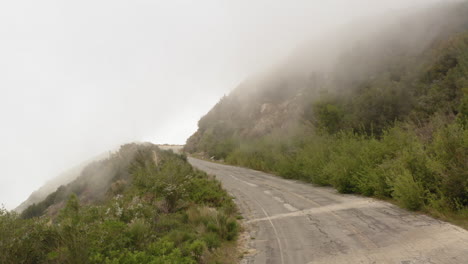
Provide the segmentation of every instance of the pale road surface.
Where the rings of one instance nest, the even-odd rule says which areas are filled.
[[[347,263],[388,263],[397,264],[430,263],[447,263],[468,264],[468,231],[447,223],[401,209],[391,204],[373,199],[351,195],[342,195],[330,188],[318,187],[296,181],[283,179],[266,173],[238,167],[217,164],[192,158],[188,158],[192,165],[216,177],[235,198],[245,219],[247,228],[251,237],[249,244],[256,252],[242,260],[242,263],[268,264]]]

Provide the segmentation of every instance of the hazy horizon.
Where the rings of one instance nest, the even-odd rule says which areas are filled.
[[[0,177],[0,204],[12,210],[43,184],[68,169],[98,154],[112,150],[127,142],[144,141],[159,143],[184,144],[186,139],[197,129],[197,122],[223,95],[227,94],[245,79],[278,63],[307,41],[362,17],[376,16],[434,1],[373,1],[369,0],[297,1],[292,2],[274,1],[98,1],[63,2],[58,1],[14,1],[0,3],[0,86],[3,95],[0,99],[2,128],[0,133],[1,161],[2,173]]]

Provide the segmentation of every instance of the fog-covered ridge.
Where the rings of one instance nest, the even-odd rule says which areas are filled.
[[[367,18],[345,26],[339,31],[333,32],[304,45],[282,63],[248,79],[219,101],[198,123],[199,128],[187,141],[185,151],[234,164],[277,173],[282,176],[335,187],[341,192],[395,199],[403,206],[413,210],[422,210],[451,219],[466,219],[466,209],[468,205],[467,145],[468,103],[468,18],[468,1],[423,6],[416,10],[403,10],[383,16]]]

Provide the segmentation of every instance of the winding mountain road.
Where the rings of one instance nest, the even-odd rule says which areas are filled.
[[[268,264],[357,263],[425,264],[426,263],[468,264],[468,231],[450,224],[422,215],[406,211],[383,201],[352,195],[343,195],[330,188],[318,187],[296,181],[284,179],[265,173],[244,168],[218,164],[192,158],[189,158],[190,163],[197,168],[215,176],[234,197],[245,219],[245,223],[251,238],[248,244],[255,251],[243,259],[242,263]]]

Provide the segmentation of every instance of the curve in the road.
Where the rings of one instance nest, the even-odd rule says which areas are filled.
[[[256,250],[256,254],[244,258],[243,263],[293,264],[312,263],[376,263],[421,264],[430,263],[453,264],[468,264],[468,231],[447,223],[422,215],[406,211],[383,201],[352,195],[343,195],[330,188],[319,187],[296,181],[283,179],[263,172],[189,158],[192,165],[215,176],[234,197],[243,215],[251,237],[251,246]]]

